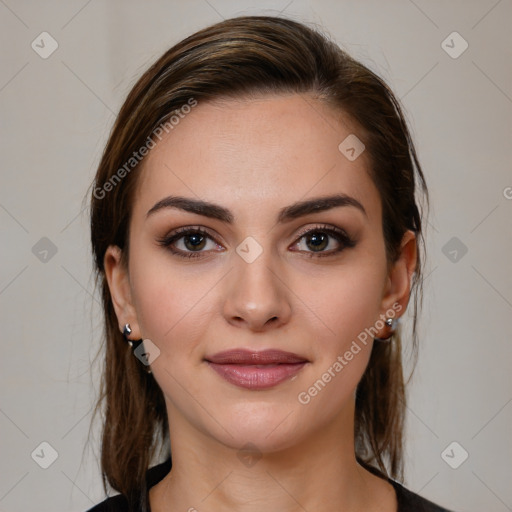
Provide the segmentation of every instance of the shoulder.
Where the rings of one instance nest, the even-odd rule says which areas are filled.
[[[424,498],[417,494],[410,491],[398,482],[389,477],[376,467],[365,462],[359,459],[358,461],[365,469],[389,482],[394,487],[397,499],[397,512],[454,512],[438,505]]]
[[[119,494],[108,498],[86,511],[87,512],[130,512],[129,501],[125,495]],[[167,475],[171,469],[172,465],[170,454],[164,462],[150,468],[146,473],[146,487],[148,490],[155,485]],[[146,498],[141,492],[140,499],[142,502],[146,500]],[[136,509],[141,507],[135,506]]]
[[[390,482],[395,489],[397,497],[398,507],[398,512],[452,512],[422,497],[421,496],[410,491],[397,482],[390,479]]]
[[[85,512],[128,512],[129,508],[128,501],[124,495],[117,495],[106,499],[100,503],[89,509]]]

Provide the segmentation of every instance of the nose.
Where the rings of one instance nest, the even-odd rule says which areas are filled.
[[[229,273],[224,304],[224,316],[229,323],[240,328],[242,327],[256,332],[260,332],[281,327],[289,322],[292,310],[290,300],[292,294],[285,281],[285,274],[277,261],[272,261],[271,250],[264,250],[257,259],[249,263],[235,253],[234,258],[234,269]]]

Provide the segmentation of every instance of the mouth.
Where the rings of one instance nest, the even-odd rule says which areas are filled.
[[[293,353],[276,350],[266,350],[258,352],[240,349],[223,352],[204,358],[208,365],[219,375],[231,384],[247,389],[260,390],[271,388],[296,376],[309,361],[305,358]]]

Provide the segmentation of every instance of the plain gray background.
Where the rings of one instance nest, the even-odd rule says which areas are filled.
[[[289,0],[257,2],[212,0],[135,2],[131,1],[78,0],[64,2],[0,0],[1,66],[0,70],[1,154],[0,222],[1,228],[0,299],[2,347],[0,421],[1,437],[0,512],[83,511],[103,499],[98,462],[99,448],[98,424],[87,441],[92,406],[98,386],[97,368],[90,368],[101,339],[101,320],[98,295],[93,289],[87,212],[81,202],[91,182],[114,117],[131,86],[149,64],[175,42],[204,26],[238,14],[279,14],[322,26],[348,51],[386,79],[405,106],[431,192],[432,206],[427,235],[428,260],[425,272],[425,305],[420,325],[421,348],[418,366],[408,393],[406,487],[457,511],[512,511],[512,372],[511,316],[512,300],[512,213],[511,132],[512,108],[511,1],[321,1]],[[59,47],[48,57],[52,42],[43,32],[49,33]],[[470,455],[457,469],[451,468],[462,460],[463,449]],[[46,470],[39,465],[50,462],[53,449],[57,457]]]

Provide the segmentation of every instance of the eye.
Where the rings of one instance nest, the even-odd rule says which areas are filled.
[[[324,225],[307,230],[300,235],[299,241],[294,244],[295,247],[299,247],[298,251],[305,251],[308,257],[323,257],[332,256],[342,251],[346,248],[354,247],[356,243],[345,231],[331,226]],[[333,238],[335,241],[335,247],[333,249],[331,241]],[[331,250],[326,251],[327,247]]]
[[[200,257],[204,251],[202,250],[208,247],[208,242],[212,242],[210,249],[223,247],[217,244],[209,232],[200,227],[185,227],[177,230],[162,238],[157,240],[160,245],[166,247],[174,254],[180,257],[189,258]]]
[[[298,247],[298,252],[304,252],[309,257],[323,257],[332,256],[341,252],[346,248],[354,247],[356,243],[345,231],[332,226],[322,225],[305,231],[301,234],[299,240],[291,247]],[[195,258],[200,257],[209,250],[223,250],[224,248],[216,242],[212,235],[206,230],[200,227],[185,227],[174,231],[164,237],[157,240],[160,245],[166,248],[173,254],[179,257],[186,258]],[[335,247],[331,247],[333,239]],[[210,241],[210,247],[207,246]]]

